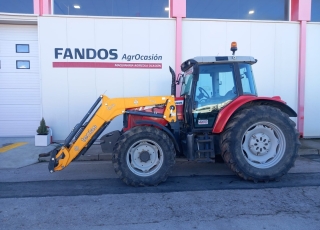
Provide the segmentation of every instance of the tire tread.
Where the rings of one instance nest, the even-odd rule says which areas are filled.
[[[118,140],[113,149],[112,162],[116,173],[122,181],[128,185],[135,186],[135,187],[140,186],[148,186],[152,185],[155,186],[162,182],[165,182],[171,172],[172,167],[175,163],[175,158],[176,154],[175,149],[173,143],[169,137],[162,131],[157,128],[149,126],[138,126],[129,130],[122,135]],[[165,154],[167,158],[169,155],[168,163],[169,163],[168,167],[163,174],[159,174],[159,178],[155,181],[145,179],[143,182],[139,176],[128,176],[128,173],[123,172],[127,170],[125,166],[126,162],[121,162],[121,154],[124,154],[122,149],[126,142],[132,137],[141,133],[147,133],[153,136],[157,137],[168,145],[169,154]]]
[[[243,109],[239,111],[233,115],[227,124],[221,136],[220,143],[221,148],[222,156],[225,162],[232,171],[245,180],[250,180],[256,183],[259,181],[268,182],[272,180],[278,180],[289,171],[290,168],[293,167],[295,161],[298,156],[298,151],[300,144],[299,137],[299,133],[295,127],[295,123],[289,118],[289,116],[277,108],[271,106],[265,105],[255,105],[255,106]],[[241,124],[241,120],[248,118],[254,109],[267,114],[271,111],[279,116],[283,119],[288,120],[288,123],[294,131],[295,140],[294,138],[293,142],[294,154],[288,164],[285,165],[285,169],[272,176],[253,176],[245,173],[241,168],[239,164],[233,154],[232,155],[231,143],[233,136],[232,134],[238,130]]]

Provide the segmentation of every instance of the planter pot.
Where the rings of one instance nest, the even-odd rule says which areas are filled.
[[[35,135],[35,146],[48,146],[50,143],[50,135]]]

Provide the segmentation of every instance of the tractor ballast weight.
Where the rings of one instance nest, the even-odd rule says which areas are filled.
[[[176,81],[176,75],[171,67],[169,69],[172,77],[171,94],[166,96],[148,97],[116,98],[112,99],[102,95],[94,104],[86,115],[70,134],[62,147],[52,152],[49,167],[50,172],[62,170],[75,159],[86,152],[93,142],[98,138],[114,117],[123,114],[123,128],[103,135],[100,139],[102,151],[112,154],[112,160],[115,171],[126,184],[134,186],[156,185],[166,180],[175,161],[176,154],[189,160],[214,161],[217,155],[221,155],[226,164],[238,175],[245,180],[260,181],[278,180],[282,176],[286,174],[293,165],[298,155],[299,141],[299,136],[294,122],[288,118],[298,116],[279,96],[273,97],[258,97],[255,86],[251,65],[258,61],[252,57],[234,56],[202,56],[187,60],[181,64],[182,73]],[[181,82],[181,95],[175,98],[176,86]],[[233,54],[238,49],[233,42],[231,50]]]

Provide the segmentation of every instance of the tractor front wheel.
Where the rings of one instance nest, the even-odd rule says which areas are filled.
[[[113,164],[115,171],[118,175],[126,184],[134,186],[143,186],[156,185],[166,180],[171,169],[175,162],[175,150],[171,139],[162,131],[156,128],[148,126],[137,126],[121,135],[114,148],[113,155]]]
[[[278,109],[270,106],[262,105],[259,105],[241,110],[232,117],[226,126],[221,138],[221,147],[223,159],[232,170],[241,177],[247,180],[252,180],[256,182],[263,181],[276,180],[288,172],[293,165],[298,155],[299,142],[297,130],[295,128],[295,123],[289,119],[289,117]]]

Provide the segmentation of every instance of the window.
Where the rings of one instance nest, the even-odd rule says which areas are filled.
[[[182,81],[181,96],[186,95],[190,95],[191,93],[191,89],[193,78],[193,67],[192,67],[186,71],[183,76]]]
[[[219,96],[225,96],[229,98],[227,99],[232,99],[237,96],[236,92],[234,80],[232,69],[231,68],[229,72],[223,72],[219,73]]]
[[[251,66],[252,65],[248,64],[241,63],[240,65],[239,63],[241,81],[243,90],[243,94],[247,94],[256,95],[256,92],[254,80],[252,71]]]
[[[187,6],[187,18],[203,18],[226,19],[253,20],[288,20],[289,10],[289,0],[200,0],[186,0]]]
[[[71,15],[78,15],[101,16],[107,16],[130,17],[169,17],[169,12],[164,9],[169,6],[169,0],[105,0],[97,0],[93,1],[83,0],[54,0],[54,14]]]
[[[27,44],[16,44],[16,53],[29,53],[29,45]]]
[[[211,65],[200,65],[199,70],[199,79],[197,83],[196,89],[195,100],[196,101],[203,105],[210,104],[218,104],[226,101],[227,100],[231,100],[237,96],[237,93],[235,87],[234,76],[233,65],[229,64],[213,64],[215,65],[209,64]]]
[[[210,74],[204,73],[203,74],[199,74],[199,79],[197,83],[196,94],[197,95],[195,99],[197,101],[199,98],[200,100],[205,97],[206,98],[211,98],[213,94],[213,89],[212,76],[211,78]]]
[[[30,69],[30,61],[28,60],[17,60],[16,63],[16,69]]]
[[[33,0],[0,0],[0,12],[9,13],[15,13],[28,14],[32,14],[34,13],[33,4]]]
[[[320,0],[312,0],[311,11],[311,21],[318,22],[320,22]]]

